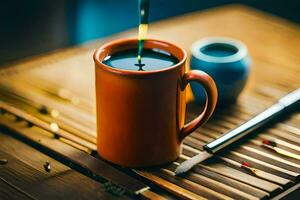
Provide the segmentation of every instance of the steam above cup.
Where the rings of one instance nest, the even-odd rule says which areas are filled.
[[[209,37],[198,41],[193,44],[191,48],[191,69],[201,70],[207,73],[214,79],[218,89],[219,104],[234,102],[243,89],[247,81],[249,73],[249,67],[251,60],[248,54],[247,47],[241,42],[237,40],[229,38],[221,37]],[[191,86],[194,96],[196,102],[201,103],[205,102],[205,92],[201,86],[192,82]]]

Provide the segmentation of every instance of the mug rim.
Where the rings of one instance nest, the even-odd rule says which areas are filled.
[[[248,55],[248,50],[245,44],[238,40],[226,37],[208,37],[197,41],[192,45],[191,50],[192,55],[196,58],[207,62],[220,63],[227,63],[236,62],[241,60]],[[237,52],[231,55],[220,57],[213,56],[202,53],[200,49],[213,44],[228,45],[236,48]]]
[[[155,39],[146,39],[144,42],[144,47],[148,45],[155,45],[159,49],[165,50],[178,59],[180,61],[175,64],[169,67],[155,70],[148,71],[128,70],[118,68],[114,68],[110,66],[105,64],[102,62],[107,55],[104,54],[106,54],[115,47],[116,49],[123,45],[128,44],[128,47],[127,49],[131,49],[129,46],[130,45],[136,44],[136,48],[138,43],[138,39],[134,38],[123,38],[121,39],[113,40],[113,41],[106,43],[97,49],[95,51],[93,57],[96,67],[100,67],[105,70],[108,71],[119,74],[126,75],[146,75],[155,74],[172,70],[183,65],[187,58],[187,52],[182,48],[169,42],[161,40]],[[178,54],[177,55],[173,55],[175,54],[173,52],[172,54],[174,47]],[[179,54],[183,54],[180,56]],[[152,48],[147,48],[150,49]]]

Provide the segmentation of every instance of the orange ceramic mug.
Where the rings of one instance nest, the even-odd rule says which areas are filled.
[[[131,71],[113,68],[102,63],[104,58],[117,52],[137,48],[138,42],[136,39],[122,39],[105,44],[94,52],[95,70],[97,118],[97,142],[98,152],[101,157],[106,160],[119,165],[129,167],[142,167],[159,165],[173,161],[180,155],[180,144],[184,138],[209,119],[213,112],[217,101],[217,91],[216,86],[212,78],[202,71],[194,70],[185,73],[185,69],[187,54],[183,49],[173,44],[163,41],[151,39],[146,40],[144,44],[144,48],[149,49],[157,48],[170,53],[180,61],[171,67],[152,71]],[[205,107],[202,113],[196,118],[187,124],[185,124],[185,88],[190,81],[195,81],[202,85],[205,89],[207,98]]]

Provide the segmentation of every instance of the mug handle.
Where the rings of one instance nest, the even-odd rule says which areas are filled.
[[[206,101],[204,109],[198,116],[183,127],[179,135],[179,141],[181,142],[184,138],[190,134],[200,126],[206,122],[211,116],[216,106],[218,95],[216,86],[214,81],[209,75],[202,71],[198,70],[192,70],[184,74],[182,81],[182,90],[184,90],[189,82],[194,81],[200,84],[204,87],[206,94]]]

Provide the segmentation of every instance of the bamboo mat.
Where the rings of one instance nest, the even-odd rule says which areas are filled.
[[[227,12],[211,12],[219,16],[211,19],[207,14],[201,15],[196,14],[178,19],[173,29],[162,29],[175,20],[152,25],[154,34],[160,38],[168,37],[172,41],[188,48],[193,40],[197,39],[195,33],[190,32],[190,37],[179,39],[178,35],[169,35],[172,32],[183,35],[186,29],[190,30],[197,25],[199,16],[205,22],[200,26],[213,29],[212,25],[222,21],[215,29],[228,35],[243,39],[249,45],[254,60],[254,64],[248,85],[235,104],[230,105],[219,108],[210,121],[184,140],[182,147],[182,154],[177,161],[162,168],[149,171],[134,170],[134,172],[167,190],[184,199],[268,199],[299,183],[300,161],[283,155],[262,145],[262,139],[268,139],[276,142],[279,150],[291,153],[300,156],[300,113],[296,112],[265,130],[256,132],[257,136],[225,153],[221,154],[206,162],[198,165],[193,170],[183,177],[175,177],[173,171],[179,163],[201,151],[203,145],[254,116],[269,106],[282,96],[295,89],[300,87],[300,75],[299,60],[297,54],[298,45],[286,45],[285,40],[299,32],[298,28],[291,26],[283,26],[259,19],[260,14],[252,17],[252,15],[227,9]],[[17,113],[20,117],[34,124],[27,129],[36,128],[36,124],[46,132],[48,137],[59,137],[66,143],[92,155],[96,148],[96,139],[94,85],[94,74],[91,48],[100,44],[91,45],[87,48],[83,47],[60,54],[55,54],[23,65],[27,66],[16,71],[12,70],[2,74],[0,82],[0,99],[13,107],[2,105],[2,109]],[[188,106],[187,120],[194,118],[200,108],[191,101]],[[241,27],[248,31],[246,35],[233,27]],[[268,30],[281,35],[272,34],[268,37],[263,33]],[[132,31],[121,35],[120,37],[132,35]],[[299,44],[296,36],[291,41]],[[18,117],[12,121],[18,123]],[[248,167],[240,167],[246,163]],[[255,33],[253,27],[258,27]],[[0,120],[6,115],[0,115]],[[276,44],[281,44],[281,49]],[[275,45],[272,41],[278,41]],[[230,21],[234,23],[224,23]]]
[[[182,154],[176,162],[162,168],[151,171],[135,171],[135,172],[163,188],[185,199],[199,199],[203,198],[212,199],[262,199],[271,197],[285,190],[299,181],[300,161],[280,154],[271,149],[265,148],[262,144],[263,139],[276,141],[279,149],[298,155],[300,154],[300,112],[294,113],[286,119],[265,130],[249,141],[229,151],[195,167],[192,171],[183,177],[175,177],[173,171],[179,163],[201,151],[203,145],[229,130],[249,119],[269,106],[277,99],[295,88],[294,85],[300,85],[300,81],[292,69],[283,69],[274,67],[272,71],[267,71],[270,76],[280,78],[265,79],[262,74],[256,87],[242,94],[236,103],[218,109],[213,118],[205,125],[197,130],[190,136],[185,139],[182,146]],[[0,99],[29,114],[29,121],[31,115],[45,124],[40,127],[50,132],[54,132],[66,140],[64,141],[90,154],[96,150],[96,139],[95,110],[92,81],[93,73],[92,66],[86,66],[83,71],[82,66],[72,65],[78,59],[75,55],[74,59],[65,60],[61,63],[54,63],[49,66],[33,69],[26,72],[1,78]],[[188,106],[187,120],[193,119],[201,108],[191,102]],[[255,168],[256,174],[240,165],[247,162],[251,168]],[[282,73],[289,74],[283,78]],[[80,91],[81,87],[89,89]],[[81,76],[84,71],[86,77]],[[52,81],[54,76],[57,81]]]

